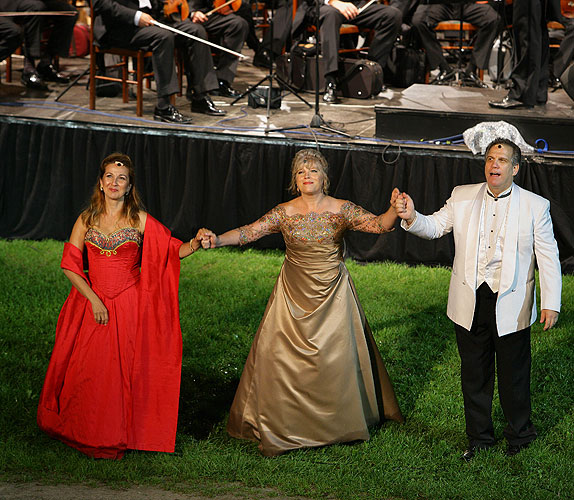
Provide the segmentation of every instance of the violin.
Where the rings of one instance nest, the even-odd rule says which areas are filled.
[[[574,1],[572,0],[561,0],[561,12],[564,17],[569,18],[574,18]]]
[[[188,18],[190,14],[189,4],[188,6],[187,0],[164,0],[164,15],[169,18],[175,21],[182,21]]]
[[[213,3],[214,8],[210,11],[206,13],[206,16],[210,16],[212,14],[216,12],[222,15],[227,15],[231,13],[236,12],[241,6],[241,0],[214,0]]]

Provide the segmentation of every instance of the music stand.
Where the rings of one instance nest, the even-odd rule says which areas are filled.
[[[454,69],[454,72],[457,83],[462,81],[461,77],[464,73],[463,64],[463,50],[464,52],[463,40],[464,28],[463,30],[464,18],[464,13],[463,8],[465,3],[473,3],[474,0],[427,0],[423,2],[426,4],[443,4],[445,3],[452,4],[456,3],[459,4],[459,40],[458,55],[457,68]],[[434,84],[434,81],[429,82]]]
[[[271,48],[269,51],[269,63],[268,74],[256,83],[252,85],[244,92],[233,100],[230,105],[232,105],[251,93],[264,82],[268,80],[269,84],[266,100],[266,127],[265,131],[266,135],[270,131],[277,131],[297,128],[299,127],[290,127],[279,129],[269,129],[269,120],[271,107],[273,83],[275,81],[282,87],[287,89],[291,93],[310,108],[313,107],[303,97],[299,95],[295,89],[287,82],[280,77],[273,69],[274,60],[273,41],[273,37],[274,17],[273,8],[271,8],[271,20],[269,25],[271,44]]]

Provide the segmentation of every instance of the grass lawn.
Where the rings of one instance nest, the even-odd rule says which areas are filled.
[[[574,276],[564,276],[563,309],[557,328],[545,333],[537,323],[532,334],[533,367],[532,372],[533,418],[540,437],[530,447],[511,459],[505,457],[502,436],[504,420],[497,398],[494,404],[495,431],[501,442],[468,464],[459,460],[466,443],[459,375],[459,361],[452,325],[445,315],[450,270],[444,268],[410,267],[391,263],[359,264],[351,261],[347,263],[407,420],[404,424],[388,423],[372,431],[370,442],[297,451],[272,459],[261,457],[255,444],[230,438],[225,431],[227,413],[252,340],[283,259],[283,253],[221,249],[198,253],[182,262],[180,293],[184,351],[179,426],[175,455],[130,451],[120,463],[90,459],[39,432],[35,420],[37,404],[53,343],[57,316],[71,286],[59,268],[63,243],[51,241],[0,241],[0,481],[36,481],[48,483],[106,484],[118,488],[137,483],[206,494],[229,491],[249,497],[249,487],[265,487],[282,494],[349,499],[574,499]]]

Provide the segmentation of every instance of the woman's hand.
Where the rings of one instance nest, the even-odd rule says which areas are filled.
[[[216,247],[217,236],[210,229],[203,228],[198,231],[196,238],[201,242],[201,246],[205,249],[214,248]]]
[[[109,318],[108,310],[104,305],[102,301],[98,298],[97,301],[95,298],[91,303],[93,312],[96,323],[104,325],[107,325]]]

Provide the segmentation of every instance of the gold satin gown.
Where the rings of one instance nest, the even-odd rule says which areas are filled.
[[[347,229],[377,233],[386,232],[377,217],[351,202],[345,202],[338,213],[329,212],[287,215],[283,207],[277,206],[253,224],[240,228],[240,244],[251,242],[267,234],[281,231],[286,244],[285,260],[250,350],[230,412],[227,429],[230,436],[257,441],[263,455],[274,456],[294,449],[369,439],[368,427],[388,419],[403,422],[392,385],[359,301],[351,278],[343,260],[343,235]]]

